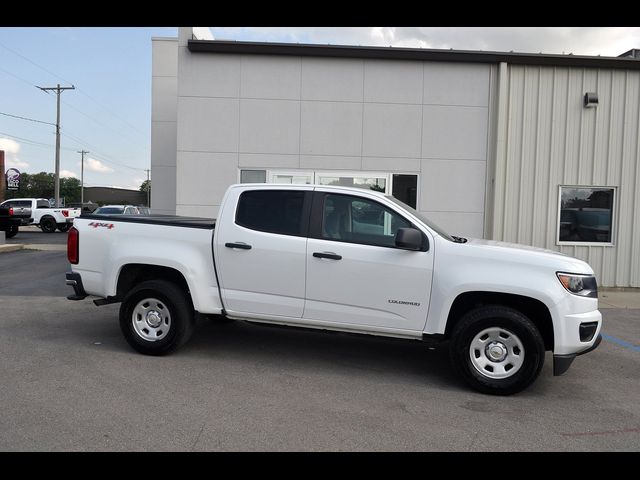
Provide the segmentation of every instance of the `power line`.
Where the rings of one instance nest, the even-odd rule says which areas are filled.
[[[67,83],[73,83],[39,64],[25,56],[1,43],[0,42],[0,47],[4,48],[14,54],[51,75]],[[144,133],[134,126],[111,111],[86,92],[78,87],[77,90],[95,103],[114,117],[135,130],[141,135],[146,136]],[[14,75],[10,72],[4,71],[7,73],[32,86],[36,86],[26,80],[25,80]],[[80,113],[95,121],[89,116],[78,110],[76,110]],[[64,102],[66,106],[74,107]],[[121,131],[116,133],[122,133]]]
[[[93,148],[93,156],[99,160],[101,160],[111,164],[137,171],[143,171],[146,169],[137,168],[116,162],[110,159],[110,157],[100,153],[98,149],[93,145],[75,136],[63,131],[63,135],[75,142],[79,145],[83,147],[85,146]]]
[[[22,142],[36,146],[49,147],[55,147],[55,145],[51,144],[47,144],[30,139],[25,138],[6,133],[7,132],[0,132],[0,135],[2,135],[16,139],[21,141]]]
[[[8,47],[2,43],[0,41],[0,47],[4,48],[5,49],[22,58],[28,62],[55,77],[62,80],[67,83],[72,83],[49,70],[16,51]]]
[[[102,108],[109,113],[114,117],[118,119],[125,124],[132,128],[140,134],[146,137],[146,133],[143,132],[136,127],[113,112],[87,93],[79,88],[78,89],[79,92],[84,95]]]
[[[24,78],[23,78],[16,75],[15,74],[0,67],[0,71],[4,72],[4,73],[9,75],[15,78],[16,79],[21,81],[32,87],[36,86]]]
[[[4,115],[10,117],[29,121],[34,122],[55,126],[56,124],[30,118],[11,114],[3,112],[0,112],[0,115]]]
[[[130,143],[138,148],[141,148],[135,141],[130,138],[127,138],[122,131],[113,128],[100,121],[99,121],[87,114],[70,104],[62,100],[62,103],[84,116],[95,123],[110,130],[119,135]]]
[[[131,167],[114,161],[110,160],[108,156],[102,154],[98,155],[95,152],[99,151],[94,146],[83,140],[72,135],[65,131],[63,134],[67,137],[78,142],[80,146],[86,145],[92,147],[94,151],[94,155],[97,158],[111,164],[137,171],[144,171],[145,169]],[[123,131],[119,131],[97,120],[66,102],[61,101],[67,106],[98,124],[109,129],[122,136],[134,145],[147,153],[147,148],[138,146],[131,138],[126,138],[126,135],[123,135]],[[0,46],[51,75],[68,83],[72,83],[55,73],[0,42]],[[87,93],[79,88],[75,88],[80,92],[113,116],[119,119],[137,131],[142,135],[143,133],[132,125],[120,118]],[[2,70],[29,85],[38,88],[38,86],[3,69]],[[23,141],[33,142],[27,139],[13,136],[13,138],[17,138]],[[38,142],[34,142],[44,146],[53,146]],[[71,149],[62,147],[63,150],[74,151]],[[40,89],[48,94],[47,89]]]

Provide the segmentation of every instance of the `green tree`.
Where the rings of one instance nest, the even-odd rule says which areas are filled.
[[[21,173],[20,180],[20,185],[18,190],[6,190],[6,199],[15,198],[44,198],[49,199],[54,197],[55,191],[55,177],[54,173],[40,172],[35,174]],[[80,191],[81,185],[79,180],[75,178],[60,178],[60,197],[65,199],[65,204],[80,201]]]
[[[79,179],[71,177],[66,178],[60,178],[60,196],[65,199],[65,205],[68,205],[70,203],[79,202],[81,197],[81,183]]]
[[[143,181],[139,189],[139,191],[144,192],[150,191],[151,187],[151,183],[150,180],[146,180],[144,181]]]

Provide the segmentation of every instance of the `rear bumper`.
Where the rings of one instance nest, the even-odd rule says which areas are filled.
[[[70,286],[74,289],[74,294],[67,296],[67,299],[76,301],[85,299],[88,295],[85,291],[83,286],[82,279],[80,274],[75,272],[66,272],[66,284]]]

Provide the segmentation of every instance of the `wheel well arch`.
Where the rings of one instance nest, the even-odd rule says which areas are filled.
[[[125,264],[119,272],[116,289],[116,297],[120,299],[124,298],[127,292],[140,283],[149,280],[163,279],[172,282],[182,289],[187,295],[191,299],[190,289],[184,276],[181,272],[174,268],[164,266],[145,264],[134,264]]]
[[[456,297],[449,311],[445,333],[445,338],[449,338],[457,322],[469,311],[480,306],[489,305],[499,305],[512,308],[520,312],[526,316],[535,324],[543,338],[546,350],[552,350],[554,345],[553,321],[548,307],[541,301],[530,297],[514,294],[498,292],[481,291],[463,292]]]

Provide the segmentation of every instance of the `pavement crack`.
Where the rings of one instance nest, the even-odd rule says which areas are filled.
[[[193,444],[190,449],[190,451],[194,451],[195,448],[204,430],[206,423],[207,422],[203,423],[201,428],[194,443]]]

